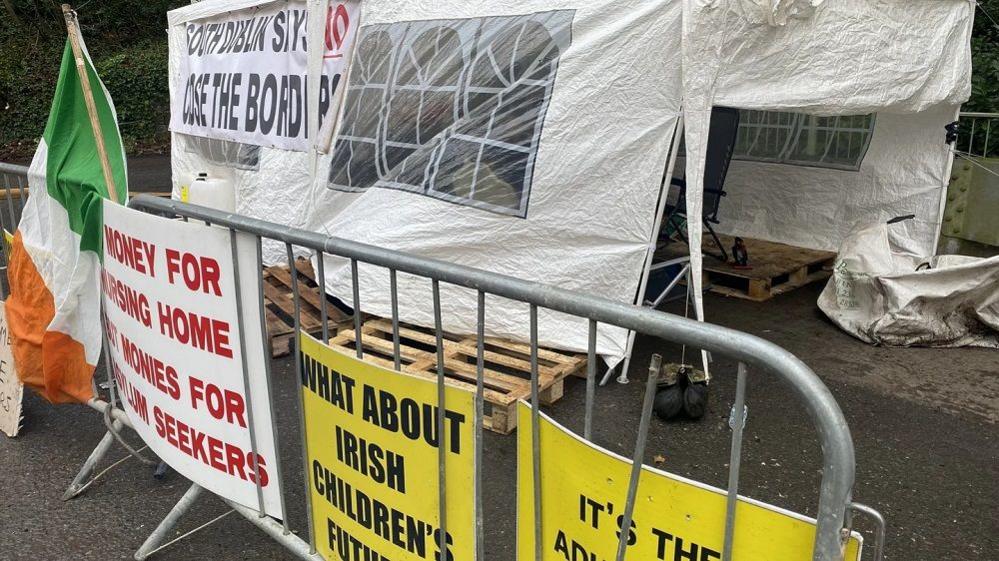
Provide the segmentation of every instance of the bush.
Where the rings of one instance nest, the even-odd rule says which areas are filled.
[[[128,48],[95,63],[97,71],[111,95],[116,107],[120,129],[128,151],[168,141],[169,103],[168,66],[168,51],[166,39],[151,44]]]
[[[99,74],[111,94],[118,112],[121,132],[129,152],[156,147],[166,142],[169,113],[166,24],[166,11],[189,3],[182,0],[117,0],[113,2],[87,2],[79,14],[83,37]],[[42,3],[32,0],[8,0],[0,9],[0,106],[0,159],[30,156],[46,124],[66,36],[64,23],[58,3]],[[14,19],[7,7],[13,8]]]

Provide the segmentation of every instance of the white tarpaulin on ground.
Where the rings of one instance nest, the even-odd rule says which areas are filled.
[[[978,346],[999,348],[999,257],[983,258],[955,255],[927,256],[900,245],[906,241],[902,223],[890,224],[880,223],[859,229],[846,239],[840,250],[830,279],[818,301],[819,307],[841,328],[867,343],[897,346]]]
[[[797,3],[802,9],[786,18],[761,19],[756,11],[744,9],[750,4],[790,5],[794,2],[683,0],[683,72],[688,216],[701,216],[705,150],[713,105],[752,109],[802,112],[823,115],[854,115],[868,113],[916,113],[942,105],[958,106],[970,95],[970,37],[975,5],[965,0],[841,0]],[[701,311],[701,222],[694,219],[688,222],[696,308]],[[927,230],[915,233],[922,244],[927,244]],[[827,208],[812,209],[820,221]],[[911,177],[916,189],[921,188],[919,175]]]

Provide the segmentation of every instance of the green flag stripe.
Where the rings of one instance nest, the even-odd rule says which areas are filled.
[[[97,145],[87,111],[81,83],[76,68],[71,46],[67,38],[60,69],[58,82],[44,136],[47,147],[46,180],[48,194],[67,210],[71,230],[81,236],[80,251],[93,251],[102,256],[101,226],[102,222],[101,200],[109,196],[97,150]],[[115,184],[118,201],[124,204],[127,200],[127,179],[122,144],[110,98],[106,96],[89,57],[84,56],[92,92]]]

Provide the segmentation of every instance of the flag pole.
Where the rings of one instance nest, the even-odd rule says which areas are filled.
[[[118,198],[114,180],[101,128],[86,66],[82,53],[79,28],[76,14],[69,4],[62,4],[62,9],[65,19],[69,38],[74,57],[76,69],[80,79],[84,98],[90,122],[93,130],[100,163],[111,201],[118,202]]]

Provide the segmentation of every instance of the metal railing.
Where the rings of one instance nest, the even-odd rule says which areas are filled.
[[[960,112],[959,117],[959,129],[956,149],[965,155],[971,157],[999,157],[999,113],[971,112]]]
[[[2,183],[4,201],[0,202],[0,228],[12,233],[16,230],[26,201],[28,184],[27,177],[29,167],[25,166],[0,162],[0,183]],[[6,274],[9,257],[7,243],[0,243],[0,285],[0,298],[5,298],[8,292]]]
[[[881,559],[885,528],[883,519],[871,508],[850,502],[855,470],[854,448],[846,422],[831,393],[809,368],[787,351],[752,335],[651,310],[450,263],[428,259],[215,210],[149,196],[138,196],[129,205],[148,212],[182,217],[257,236],[257,267],[262,270],[261,240],[275,240],[285,244],[289,261],[293,259],[295,246],[317,252],[318,279],[324,279],[324,255],[337,256],[351,260],[354,310],[362,309],[357,282],[358,262],[387,268],[392,295],[393,362],[397,370],[401,369],[398,305],[396,276],[400,272],[431,279],[438,353],[442,348],[440,282],[477,290],[477,354],[475,412],[476,447],[474,456],[476,477],[481,478],[483,421],[485,296],[491,294],[530,304],[530,346],[532,426],[535,480],[539,481],[538,449],[540,440],[537,314],[541,307],[589,319],[588,363],[585,401],[584,438],[591,441],[596,383],[596,338],[598,323],[614,325],[678,343],[702,348],[739,360],[735,405],[745,404],[748,365],[776,375],[789,384],[804,405],[818,433],[823,453],[823,461],[813,559],[817,561],[839,561],[853,511],[869,515],[876,524],[875,559]],[[273,537],[299,558],[317,560],[311,518],[308,543],[289,532],[287,520],[278,522],[251,509],[226,500],[233,509]],[[0,205],[0,224],[13,233],[25,204],[28,167],[0,163],[6,203]],[[743,416],[733,414],[723,559],[731,558],[739,480]],[[90,483],[83,483],[112,444],[115,428],[131,425],[124,412],[97,398],[88,405],[104,413],[111,428],[66,493],[72,498]],[[650,372],[643,401],[625,515],[631,518],[651,415],[656,372]],[[202,490],[194,485],[138,551],[135,558],[143,559],[177,540],[162,542]],[[476,498],[478,559],[484,559],[481,484],[476,482]],[[292,275],[296,333],[301,329],[301,301],[296,278]],[[359,313],[354,315],[357,355],[364,358]],[[326,299],[322,297],[323,340],[328,341]],[[438,389],[442,394],[445,381],[442,359],[438,356]],[[534,507],[541,511],[540,488],[536,485]],[[442,430],[444,407],[438,409],[438,430]],[[619,544],[617,561],[622,561],[627,548]],[[296,337],[296,371],[302,370]],[[440,536],[446,536],[446,521],[442,516]],[[536,540],[536,557],[540,559],[541,540]],[[445,473],[442,469],[439,483],[443,490]],[[1,264],[6,269],[6,247]],[[269,364],[264,370],[270,384]]]
[[[364,357],[357,270],[359,262],[384,268],[391,281],[393,357],[396,369],[400,369],[399,320],[395,279],[399,272],[429,279],[432,292],[438,354],[437,365],[438,396],[442,396],[445,387],[440,294],[441,282],[477,291],[477,333],[478,339],[475,401],[477,442],[482,442],[484,399],[484,348],[486,295],[498,296],[529,304],[530,324],[531,416],[534,481],[539,482],[540,417],[538,361],[538,311],[539,307],[589,319],[588,366],[586,384],[584,438],[591,440],[596,382],[596,334],[599,323],[616,326],[731,357],[739,361],[735,403],[744,404],[749,368],[772,374],[786,382],[805,409],[817,431],[823,458],[813,557],[815,561],[841,561],[854,507],[851,498],[855,472],[854,448],[847,423],[837,403],[820,379],[803,363],[787,351],[767,341],[745,333],[648,309],[451,263],[425,258],[176,201],[140,195],[128,203],[131,207],[156,214],[179,217],[256,236],[258,248],[265,238],[285,244],[289,261],[293,262],[296,247],[317,253],[318,279],[324,279],[324,256],[340,257],[350,261],[353,284],[352,298],[357,356]],[[651,416],[658,369],[651,371],[646,385],[624,515],[625,524],[631,519]],[[723,559],[730,559],[738,491],[743,416],[738,414],[734,419],[728,483]],[[309,531],[307,544],[274,521],[244,507],[236,510],[265,530],[302,559],[315,559],[315,539],[309,504]],[[166,536],[184,508],[180,503],[154,534]],[[301,300],[297,285],[292,285],[296,334],[301,328]],[[540,530],[542,508],[539,484],[534,487],[535,532]],[[482,452],[480,443],[474,453],[476,478],[481,478]],[[479,559],[484,559],[481,517],[476,525]],[[622,531],[616,561],[625,559],[627,533]],[[439,434],[444,433],[444,407],[438,407],[436,421]],[[295,341],[295,368],[299,374],[302,367],[297,337]],[[441,512],[439,540],[447,536],[447,521]],[[161,548],[151,536],[143,548],[149,552]],[[441,468],[438,483],[443,498],[446,472]],[[535,540],[536,560],[541,560],[541,540]],[[327,315],[325,298],[321,298],[324,330]],[[481,504],[481,484],[475,484],[477,504]],[[262,256],[257,250],[257,267],[262,268]],[[297,384],[301,401],[301,384]]]

